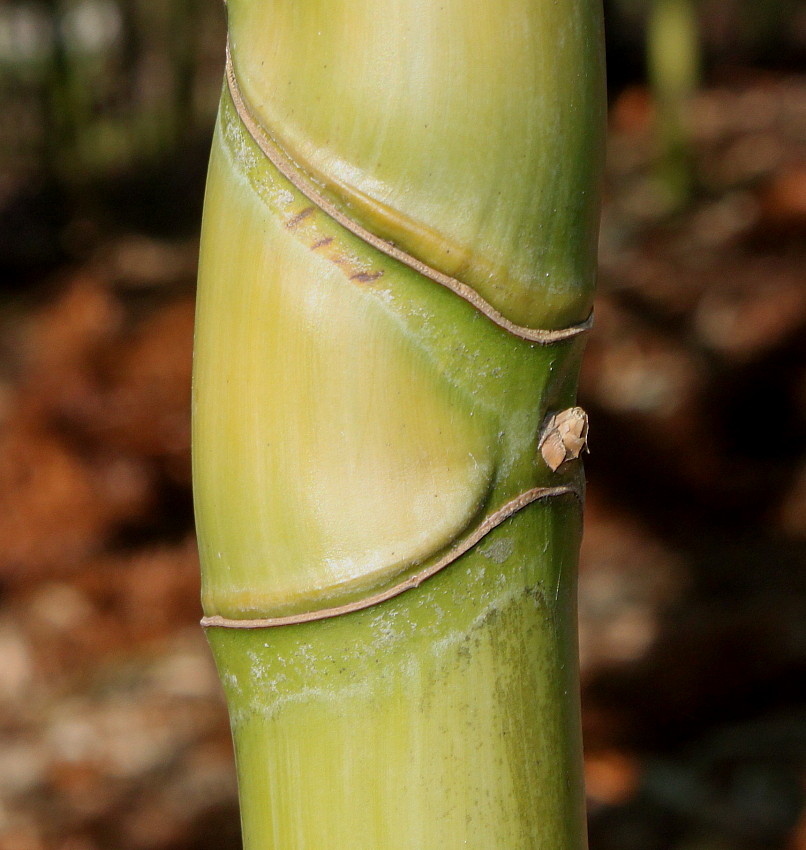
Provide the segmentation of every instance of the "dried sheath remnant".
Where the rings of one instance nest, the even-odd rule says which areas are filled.
[[[573,407],[551,415],[546,420],[538,446],[543,458],[552,471],[556,471],[563,463],[578,458],[583,451],[587,450],[588,424],[588,416],[581,407]]]

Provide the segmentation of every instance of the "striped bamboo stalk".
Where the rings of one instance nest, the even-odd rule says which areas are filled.
[[[586,417],[575,405],[576,375],[591,311],[603,129],[601,15],[598,0],[230,0],[227,74],[211,158],[203,226],[194,371],[194,484],[207,632],[227,694],[236,753],[246,850],[405,850],[447,848],[576,850],[585,844],[576,656],[575,581],[583,481],[578,456],[585,441]]]

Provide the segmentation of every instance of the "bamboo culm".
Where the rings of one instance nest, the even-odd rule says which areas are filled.
[[[588,422],[576,406],[576,380],[592,303],[604,115],[601,9],[594,0],[348,0],[229,0],[229,62],[210,163],[203,225],[194,360],[193,432],[194,487],[206,628],[231,711],[245,850],[581,849],[585,846],[574,590],[584,482],[580,462]]]

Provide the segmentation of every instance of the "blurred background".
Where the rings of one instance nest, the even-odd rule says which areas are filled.
[[[592,420],[587,526],[581,565],[580,628],[591,850],[806,850],[806,264],[806,6],[799,0],[608,0],[607,14],[611,128],[601,244],[601,291],[580,394]],[[234,778],[225,709],[201,630],[189,471],[189,391],[195,267],[206,160],[223,68],[224,12],[214,0],[0,0],[0,847],[4,850],[222,850],[239,847]]]

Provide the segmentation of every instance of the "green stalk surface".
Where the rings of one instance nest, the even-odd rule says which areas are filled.
[[[601,11],[597,2],[572,0],[229,0],[230,49],[236,89],[225,85],[210,165],[203,225],[194,362],[194,485],[205,613],[212,647],[231,709],[245,850],[581,850],[585,845],[578,688],[575,598],[583,480],[578,459],[551,469],[538,447],[548,415],[574,406],[583,334],[541,345],[495,321],[439,279],[465,283],[511,327],[555,330],[583,323],[591,312],[603,133]],[[342,222],[341,215],[415,259],[409,265]],[[272,144],[305,180],[290,182],[266,154]],[[248,619],[284,621],[277,627],[233,628]],[[349,612],[301,623],[311,612],[346,608]],[[450,560],[421,584],[419,575]],[[314,202],[300,188],[315,187]]]

